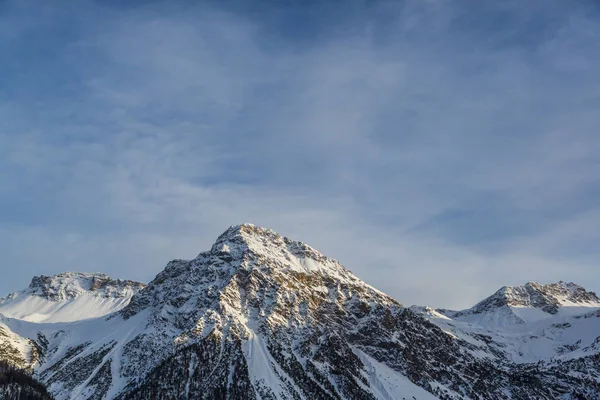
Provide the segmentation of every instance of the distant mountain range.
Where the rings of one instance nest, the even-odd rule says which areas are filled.
[[[271,230],[246,224],[232,227],[222,234],[210,250],[199,254],[194,260],[173,260],[147,285],[133,281],[115,280],[103,274],[64,273],[51,277],[35,277],[28,288],[0,300],[0,360],[32,374],[57,399],[307,399],[600,399],[600,298],[576,284],[562,282],[546,285],[531,282],[519,287],[504,287],[470,309],[459,311],[405,306],[359,279],[342,265],[305,244],[285,238]]]

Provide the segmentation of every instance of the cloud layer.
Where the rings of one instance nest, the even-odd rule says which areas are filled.
[[[205,249],[228,225],[247,222],[268,226],[336,257],[363,279],[405,302],[460,308],[468,306],[503,285],[537,281],[572,280],[600,290],[597,266],[599,259],[600,127],[600,26],[596,23],[600,10],[595,2],[528,1],[466,2],[408,0],[389,2],[245,2],[213,3],[157,2],[122,4],[82,2],[70,6],[9,1],[0,6],[0,166],[0,240],[7,275],[0,284],[2,294],[23,287],[34,274],[51,274],[66,270],[100,270],[112,275],[148,281],[172,258],[188,258]]]

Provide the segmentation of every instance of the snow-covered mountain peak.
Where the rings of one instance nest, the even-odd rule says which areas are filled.
[[[572,282],[568,283],[560,281],[556,283],[542,284],[535,282],[529,282],[521,286],[504,286],[495,293],[469,309],[454,313],[450,317],[492,329],[511,329],[519,325],[523,326],[529,323],[548,320],[554,317],[559,318],[584,314],[600,308],[600,300],[596,294]]]
[[[37,276],[33,278],[27,290],[28,294],[40,296],[52,301],[57,301],[73,299],[85,293],[94,292],[104,297],[114,297],[118,298],[125,297],[135,291],[139,290],[145,286],[143,283],[127,280],[113,279],[107,275],[102,273],[69,272],[65,272],[52,276]]]
[[[540,284],[536,282],[528,282],[525,286],[530,293],[535,293],[540,294],[540,296],[551,298],[561,305],[569,305],[573,304],[578,305],[587,305],[600,307],[600,298],[593,292],[588,291],[583,287],[572,282],[567,283],[560,280],[558,283],[545,284]]]
[[[494,294],[473,307],[470,311],[474,313],[479,313],[488,311],[498,307],[506,306],[515,307],[533,307],[550,314],[556,314],[562,306],[585,306],[600,307],[600,300],[594,292],[590,292],[581,286],[574,283],[566,283],[561,281],[557,283],[543,284],[535,282],[529,282],[522,286],[507,286],[503,287]]]
[[[0,300],[0,313],[8,317],[37,322],[64,322],[99,317],[119,310],[129,303],[132,296],[143,288],[145,284],[129,280],[112,279],[108,275],[100,273],[65,272],[52,276],[37,276],[33,278],[28,288],[19,292],[15,292]]]
[[[315,261],[326,261],[327,257],[304,243],[297,241],[293,241],[280,235],[272,229],[260,227],[252,224],[244,224],[232,226],[219,236],[213,245],[210,252],[212,254],[225,256],[225,258],[240,259],[248,252],[260,255],[268,255],[273,256],[275,252],[279,252],[285,255],[291,255],[303,258],[309,258]],[[199,257],[201,257],[206,253],[201,253]]]
[[[242,291],[242,296],[248,297],[256,292],[263,293],[253,306],[270,308],[273,301],[283,301],[282,297],[290,296],[301,301],[314,295],[335,297],[349,288],[383,298],[386,303],[399,304],[359,279],[335,260],[329,258],[304,243],[291,240],[270,229],[248,224],[232,226],[217,238],[210,251],[200,253],[194,260],[172,260],[146,288],[133,298],[131,304],[122,312],[126,319],[146,308],[153,308],[155,314],[169,318],[174,314],[186,314],[179,320],[195,321],[204,311],[196,305],[201,304],[213,310],[230,301],[228,293]],[[232,296],[239,300],[239,293]],[[269,296],[265,296],[264,292],[270,292]],[[250,312],[246,309],[242,313]]]

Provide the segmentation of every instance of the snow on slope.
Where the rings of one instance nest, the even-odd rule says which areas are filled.
[[[416,385],[407,378],[384,364],[377,361],[357,348],[352,349],[359,357],[366,369],[370,388],[372,392],[378,399],[387,400],[409,400],[434,400],[438,398]]]
[[[502,288],[470,309],[457,312],[449,312],[445,315],[426,307],[413,307],[411,308],[450,334],[477,346],[473,353],[493,359],[500,355],[516,363],[535,363],[539,361],[566,360],[582,357],[600,352],[600,299],[593,293],[576,284],[561,282],[546,285],[530,282],[523,286]]]
[[[265,339],[247,324],[249,336],[242,344],[242,351],[247,361],[249,376],[252,383],[258,388],[263,385],[269,388],[278,399],[285,399],[287,391],[285,381],[290,382],[291,378],[279,367],[269,352]],[[299,393],[303,392],[294,384],[294,389]],[[300,395],[303,400],[305,400],[305,396]]]
[[[544,285],[534,282],[530,282],[523,286],[503,287],[491,296],[483,300],[472,308],[455,313],[453,319],[478,325],[494,330],[504,330],[527,329],[526,324],[544,321],[555,321],[561,318],[584,314],[588,312],[600,309],[600,300],[595,293],[587,291],[582,287],[573,283],[560,282]]]
[[[9,321],[1,316],[0,317],[0,359],[20,368],[28,369],[33,363],[37,361],[38,353],[36,348],[33,342],[25,337],[19,335],[13,331],[9,325]]]
[[[105,274],[93,273],[63,273],[52,277],[42,276],[33,278],[29,287],[22,291],[14,293],[0,300],[0,313],[8,317],[34,322],[67,322],[100,317],[119,310],[127,305],[135,293],[142,289],[146,285],[132,281],[113,280]]]

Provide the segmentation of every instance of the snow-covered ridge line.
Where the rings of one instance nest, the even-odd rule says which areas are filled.
[[[299,241],[295,241],[283,236],[271,229],[257,226],[252,224],[247,223],[229,227],[225,232],[218,237],[211,249],[210,253],[229,253],[233,257],[239,257],[246,251],[261,251],[268,247],[275,247],[279,248],[286,247],[289,252],[299,257],[303,257],[312,259],[316,261],[325,261],[329,259],[317,250],[304,243]]]
[[[71,299],[86,292],[96,292],[106,297],[115,296],[113,297],[125,296],[129,290],[139,290],[146,286],[144,283],[128,280],[114,279],[103,273],[65,272],[52,276],[38,276],[33,278],[29,286],[28,290],[30,294],[41,296],[53,301],[60,300]]]
[[[108,275],[100,273],[66,272],[52,276],[38,276],[33,278],[28,288],[19,292],[14,293],[0,300],[0,313],[8,317],[33,322],[67,322],[100,317],[119,310],[126,306],[135,294],[146,286],[142,283],[129,280],[112,279]]]
[[[455,313],[453,317],[457,318],[475,314],[481,314],[488,313],[503,307],[510,307],[511,309],[522,308],[534,308],[544,313],[554,315],[560,312],[561,309],[572,308],[600,307],[600,298],[593,292],[587,291],[581,286],[571,282],[567,283],[560,281],[561,282],[546,284],[540,284],[536,282],[529,282],[522,286],[517,286],[513,287],[507,286],[503,287],[489,297],[483,300],[471,308]]]

